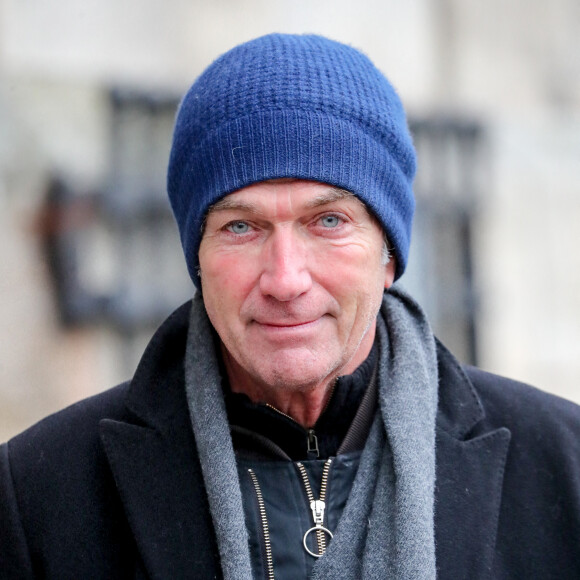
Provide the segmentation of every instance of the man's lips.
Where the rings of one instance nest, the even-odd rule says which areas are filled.
[[[252,321],[248,330],[256,333],[256,338],[260,337],[266,340],[280,345],[285,344],[289,341],[294,344],[297,341],[309,341],[315,339],[324,327],[323,322],[327,315],[322,315],[317,317],[312,317],[297,319],[291,319],[283,320],[260,317]]]
[[[316,322],[320,318],[315,318],[302,321],[286,321],[282,322],[265,320],[255,320],[253,321],[261,326],[284,329],[285,328],[298,328],[306,326]]]
[[[255,327],[268,331],[276,332],[305,330],[314,327],[325,318],[325,314],[309,314],[298,317],[288,317],[286,318],[278,316],[256,316],[251,322],[257,326]]]

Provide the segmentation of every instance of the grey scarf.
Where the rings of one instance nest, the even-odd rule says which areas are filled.
[[[436,578],[434,537],[435,425],[438,375],[434,338],[424,315],[418,305],[401,290],[393,288],[384,296],[377,327],[380,342],[379,383],[379,410],[368,437],[350,496],[326,554],[315,563],[312,577],[318,580],[337,578],[356,579],[391,578],[401,580],[427,580]],[[200,296],[192,304],[185,368],[186,390],[191,418],[220,553],[222,570],[226,580],[249,580],[252,576],[242,500],[215,352],[210,336],[210,325]]]

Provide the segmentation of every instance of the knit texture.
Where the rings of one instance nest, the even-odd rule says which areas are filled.
[[[351,47],[319,36],[271,34],[235,47],[211,64],[185,95],[177,115],[168,170],[167,188],[179,230],[190,275],[199,289],[198,253],[203,223],[208,207],[222,197],[250,184],[274,178],[298,178],[328,183],[356,194],[378,218],[387,234],[397,260],[397,278],[403,273],[407,262],[414,205],[412,185],[416,164],[415,153],[401,102],[391,84],[365,55]]]
[[[393,578],[399,580],[434,580],[436,576],[434,532],[435,435],[438,377],[434,338],[423,313],[415,302],[399,290],[391,289],[385,296],[377,324],[380,350],[378,373],[379,409],[365,445],[356,477],[348,500],[327,551],[315,564],[312,577],[321,580],[340,578],[348,580]],[[251,577],[249,549],[240,487],[213,345],[207,338],[211,333],[202,298],[197,296],[192,305],[185,371],[187,399],[216,535],[225,579],[244,580]]]
[[[217,541],[224,580],[247,580],[252,577],[247,532],[245,524],[240,486],[222,389],[218,362],[212,339],[212,327],[205,310],[201,296],[197,295],[192,302],[185,365],[185,380],[188,405]]]
[[[370,431],[348,501],[326,554],[314,565],[312,580],[327,580],[332,578],[376,580],[387,578],[402,580],[436,580],[434,529],[435,439],[435,423],[437,407],[438,373],[434,338],[424,314],[418,305],[401,290],[392,288],[385,296],[377,324],[377,332],[380,342],[380,354],[378,375],[379,411]]]

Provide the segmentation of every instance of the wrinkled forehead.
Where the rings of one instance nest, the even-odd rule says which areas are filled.
[[[272,189],[263,186],[271,185],[276,186],[286,184],[299,183],[313,185],[317,186],[316,190],[304,203],[304,207],[308,209],[320,207],[342,200],[347,199],[358,204],[365,209],[366,213],[375,220],[377,219],[362,200],[354,193],[342,188],[329,184],[313,181],[302,180],[295,178],[282,178],[278,179],[266,180],[228,194],[223,197],[209,207],[207,211],[206,216],[213,212],[232,209],[246,209],[250,210],[254,209],[249,202],[241,199],[240,193],[250,191],[259,191],[259,197],[267,196],[273,191],[279,191],[279,188],[272,187]]]

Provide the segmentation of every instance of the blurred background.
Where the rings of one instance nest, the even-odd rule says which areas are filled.
[[[580,35],[580,3],[576,0],[251,0],[0,0],[0,442],[51,412],[130,377],[149,337],[162,319],[193,293],[165,195],[164,179],[175,108],[182,93],[216,56],[238,43],[272,31],[320,33],[361,48],[395,84],[407,108],[420,162],[416,188],[418,205],[410,267],[402,280],[428,311],[437,334],[463,360],[580,402]]]

